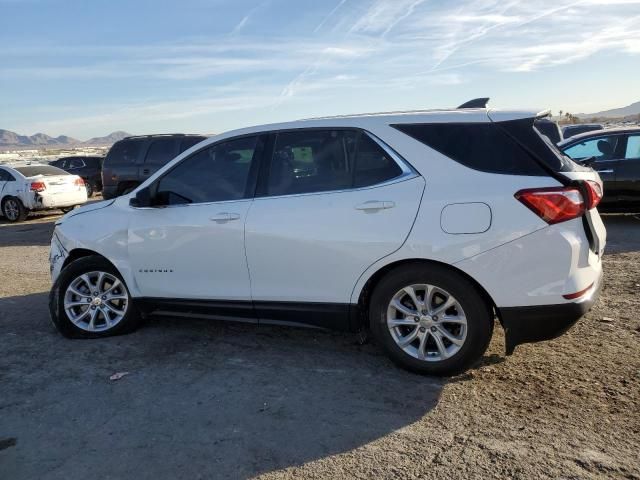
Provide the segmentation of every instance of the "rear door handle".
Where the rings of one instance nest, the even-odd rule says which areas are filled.
[[[211,221],[214,221],[219,223],[223,223],[239,219],[240,215],[235,213],[221,212],[211,217],[210,218]]]
[[[368,201],[358,205],[355,208],[358,210],[369,211],[373,211],[385,209],[389,209],[395,207],[395,203],[392,201],[375,201],[371,200],[373,201]]]

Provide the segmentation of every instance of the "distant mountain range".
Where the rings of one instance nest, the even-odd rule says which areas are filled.
[[[595,118],[622,118],[631,116],[636,115],[640,115],[640,100],[627,106],[620,108],[613,109],[594,113],[584,114],[577,114],[578,117]]]
[[[11,131],[0,129],[0,147],[20,147],[69,146],[93,146],[110,145],[121,139],[132,135],[123,131],[117,131],[103,137],[94,137],[84,142],[64,135],[53,137],[43,133],[37,133],[31,136],[21,135]]]

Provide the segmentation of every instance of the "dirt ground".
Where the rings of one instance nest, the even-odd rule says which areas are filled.
[[[476,369],[452,379],[433,379],[410,374],[394,367],[375,345],[357,346],[349,335],[291,328],[244,325],[199,320],[156,318],[132,335],[96,341],[66,340],[54,332],[47,315],[48,270],[47,253],[55,216],[41,216],[15,226],[0,222],[0,479],[170,478],[416,478],[640,478],[640,218],[618,215],[605,218],[609,233],[603,294],[597,306],[565,336],[551,342],[520,346],[514,355],[505,359],[502,331],[498,327],[489,350]],[[118,381],[108,380],[115,372],[130,372]]]

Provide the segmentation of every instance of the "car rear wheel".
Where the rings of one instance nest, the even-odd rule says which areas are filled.
[[[15,222],[24,221],[27,217],[28,211],[19,199],[15,197],[6,197],[2,202],[2,211],[4,216],[7,221],[11,222]]]
[[[68,207],[60,208],[61,211],[66,214],[67,213],[75,209],[78,206],[72,206]]]
[[[401,267],[391,272],[379,282],[373,293],[370,308],[370,321],[372,332],[394,362],[406,369],[420,374],[447,375],[459,373],[467,369],[482,356],[488,346],[493,330],[493,319],[490,308],[472,283],[462,275],[443,266],[422,264]]]
[[[89,180],[85,180],[85,186],[87,194],[87,197],[90,198],[93,196],[94,192],[94,188],[90,181]]]
[[[140,317],[132,303],[131,297],[122,277],[109,262],[98,256],[89,256],[74,261],[62,270],[51,291],[49,304],[51,319],[58,330],[65,336],[71,338],[92,338],[116,335],[130,332],[138,326]]]

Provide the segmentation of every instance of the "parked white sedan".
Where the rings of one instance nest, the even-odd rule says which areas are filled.
[[[82,178],[55,167],[47,165],[35,164],[15,164],[11,165],[0,165],[0,208],[5,219],[11,222],[24,221],[30,211],[53,209],[60,209],[65,213],[77,206],[83,204],[87,201],[87,193]]]

